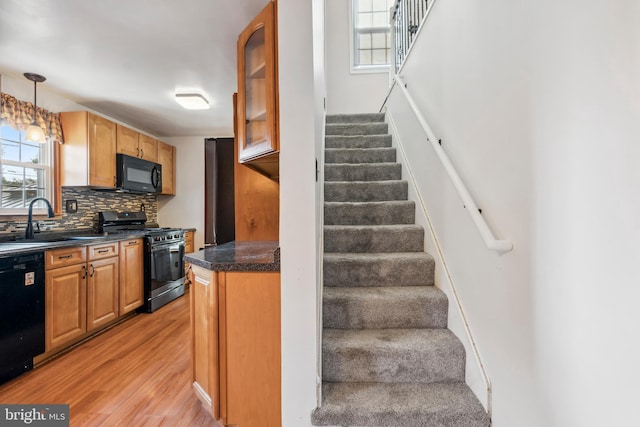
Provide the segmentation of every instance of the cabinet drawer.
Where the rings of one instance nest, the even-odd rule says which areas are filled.
[[[90,261],[95,260],[106,258],[118,255],[118,248],[119,242],[114,241],[106,243],[88,246],[88,257]]]
[[[47,270],[55,268],[78,264],[86,262],[86,251],[85,247],[72,247],[70,248],[63,248],[51,250],[45,252],[45,269]]]

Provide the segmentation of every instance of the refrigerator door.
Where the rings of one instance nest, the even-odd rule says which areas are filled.
[[[234,168],[235,164],[234,151],[235,140],[231,138],[207,138],[205,142],[205,245],[218,245],[235,240],[235,223]]]

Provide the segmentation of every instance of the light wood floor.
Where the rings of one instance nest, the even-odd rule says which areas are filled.
[[[191,389],[191,367],[189,333],[189,294],[150,314],[140,314],[109,330],[52,361],[43,365],[0,387],[0,404],[70,404],[70,426],[187,426],[192,427],[216,425],[210,416],[201,406]]]

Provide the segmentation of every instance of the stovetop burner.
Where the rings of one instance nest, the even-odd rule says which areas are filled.
[[[184,234],[182,229],[163,227],[146,227],[147,218],[145,212],[124,212],[120,213],[113,211],[98,212],[98,227],[100,233],[111,234],[143,234],[149,238],[153,238],[152,241],[161,241],[179,239],[183,239]]]

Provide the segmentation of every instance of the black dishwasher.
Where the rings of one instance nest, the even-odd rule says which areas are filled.
[[[45,348],[45,285],[44,252],[7,255],[0,255],[0,384],[8,381],[33,368],[33,357],[44,352]]]

